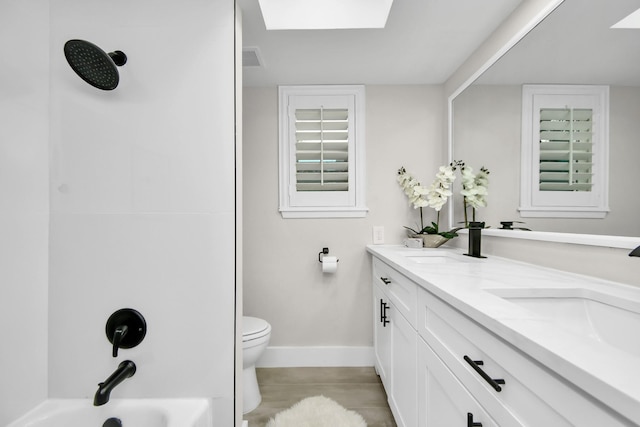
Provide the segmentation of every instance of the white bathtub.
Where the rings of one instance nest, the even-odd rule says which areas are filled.
[[[208,399],[111,399],[106,405],[94,407],[92,401],[87,399],[51,399],[44,402],[7,427],[102,427],[107,419],[116,418],[120,420],[122,427],[213,427],[211,406]]]

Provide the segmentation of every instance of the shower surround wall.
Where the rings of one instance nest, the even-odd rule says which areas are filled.
[[[0,425],[5,426],[12,419],[47,397],[47,293],[48,203],[48,146],[49,2],[44,0],[25,1],[19,0],[3,0],[0,4],[0,51],[5,58],[12,58],[0,67],[0,322],[2,326],[0,352]]]
[[[1,398],[0,420],[8,421],[20,413],[4,406],[15,400],[22,411],[45,398],[92,398],[98,385],[127,357],[139,366],[136,375],[118,386],[111,397],[212,397],[219,425],[233,425],[234,361],[234,231],[235,227],[234,148],[234,2],[230,0],[145,0],[131,1],[62,0],[54,2],[36,2],[41,9],[16,16],[15,9],[25,8],[18,1],[2,2],[0,15],[11,22],[18,38],[25,21],[38,18],[50,31],[37,30],[44,42],[29,33],[27,39],[37,45],[35,51],[15,48],[17,60],[11,70],[20,84],[10,86],[13,91],[35,92],[32,105],[15,102],[14,122],[2,144],[37,141],[37,149],[16,148],[17,155],[24,154],[36,185],[21,179],[21,169],[4,179],[4,158],[2,190],[14,188],[15,201],[5,209],[5,190],[2,197],[3,258],[12,261],[14,270],[27,263],[11,286],[10,302],[0,298],[3,319],[30,338],[9,339],[11,356],[2,352],[2,370]],[[108,93],[89,86],[70,69],[63,55],[63,44],[73,37],[88,40],[108,51],[119,49],[126,53],[130,61],[120,69],[121,81],[117,89]],[[149,327],[145,340],[135,349],[121,350],[117,359],[111,357],[111,347],[104,333],[105,321],[114,310],[132,306],[145,316]],[[5,237],[18,236],[11,257],[3,257],[10,247]],[[34,76],[24,61],[36,61],[39,74]],[[50,171],[48,197],[46,188],[47,151]],[[13,276],[3,270],[3,287]],[[14,320],[24,310],[27,321]],[[47,288],[47,221],[49,225]],[[32,199],[20,199],[29,190]],[[19,234],[25,227],[31,235]]]

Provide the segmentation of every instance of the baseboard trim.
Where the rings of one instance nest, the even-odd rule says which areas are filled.
[[[346,366],[350,367],[363,366],[374,366],[374,354],[373,347],[351,347],[325,346],[303,347],[279,346],[271,346],[266,348],[264,353],[256,365],[258,367],[329,367]]]

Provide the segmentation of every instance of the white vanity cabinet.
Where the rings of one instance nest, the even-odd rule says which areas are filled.
[[[615,427],[640,425],[624,418],[546,366],[544,361],[536,360],[520,350],[517,341],[510,343],[430,291],[429,287],[413,281],[380,259],[373,256],[373,286],[375,322],[374,344],[376,368],[384,385],[392,411],[398,425],[404,427],[539,427],[600,426]]]
[[[626,426],[637,425],[620,419],[609,410],[541,364],[520,351],[513,345],[505,341],[431,293],[421,288],[419,292],[419,314],[418,331],[421,337],[446,366],[450,373],[456,377],[496,422],[499,426],[550,426],[559,427],[582,426]],[[419,401],[428,401],[428,397],[420,396]],[[426,390],[420,385],[419,390]]]
[[[417,425],[417,386],[416,371],[417,349],[417,286],[381,261],[374,259],[373,271],[374,337],[375,361],[377,370],[387,393],[389,404],[399,427],[413,427]]]

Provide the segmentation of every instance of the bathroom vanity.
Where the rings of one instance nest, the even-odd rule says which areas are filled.
[[[372,254],[375,364],[388,396],[389,403],[398,426],[405,427],[582,426],[640,426],[640,288],[567,273],[496,257],[481,259],[466,256],[458,249],[411,249],[400,246],[371,245],[366,248]]]

